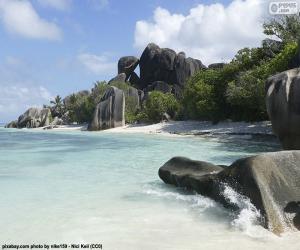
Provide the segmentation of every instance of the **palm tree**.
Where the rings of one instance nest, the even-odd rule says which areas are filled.
[[[56,106],[61,106],[62,104],[62,98],[58,95],[57,95],[54,100],[50,101],[50,103]]]
[[[53,101],[52,99],[50,102],[50,103],[54,105],[53,108],[55,112],[55,114],[56,112],[58,116],[62,116],[63,114],[63,110],[64,106],[62,100],[62,99],[58,94]]]

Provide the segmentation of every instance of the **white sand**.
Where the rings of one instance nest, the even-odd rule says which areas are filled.
[[[99,133],[136,133],[151,134],[174,135],[174,134],[181,135],[220,135],[224,134],[241,135],[273,135],[272,130],[271,123],[267,121],[253,123],[224,121],[214,125],[210,122],[206,121],[172,121],[168,122],[164,122],[150,125],[146,124],[128,125],[121,127],[96,132]],[[87,129],[87,125],[64,125],[62,126],[58,126],[52,129],[56,131],[66,131],[79,130],[84,131]]]
[[[240,122],[229,122],[227,121],[218,123],[217,125],[213,125],[211,122],[189,121],[173,121],[169,122],[166,122],[149,125],[144,124],[134,125],[127,125],[124,127],[109,129],[102,132],[117,133],[138,133],[153,134],[172,135],[176,134],[181,135],[202,135],[206,134],[213,135],[224,134],[251,135],[255,134],[264,135],[273,135],[272,130],[271,123],[268,121],[252,123]]]

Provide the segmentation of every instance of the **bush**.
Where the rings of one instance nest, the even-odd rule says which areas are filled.
[[[210,69],[196,73],[188,82],[185,88],[182,102],[185,118],[192,119],[217,121],[228,118],[236,120],[255,121],[267,119],[265,103],[265,82],[268,77],[277,73],[288,70],[290,63],[298,52],[298,48],[297,43],[293,42],[285,45],[281,51],[271,57],[269,53],[264,48],[244,49],[240,50],[232,61],[221,69]]]
[[[175,117],[176,114],[179,109],[179,104],[175,97],[171,94],[169,93],[165,94],[161,92],[157,91],[152,91],[154,92],[150,92],[144,106],[144,110],[137,116],[137,119],[140,120],[151,122],[160,122],[163,118],[164,113],[168,113],[171,117]]]
[[[282,51],[272,59],[254,67],[250,70],[243,72],[233,81],[229,83],[226,92],[226,98],[232,109],[231,118],[238,120],[253,121],[268,119],[265,103],[265,83],[268,77],[275,74],[286,70],[289,68],[289,64],[297,52],[298,51],[298,47],[296,43],[291,43],[286,45]]]
[[[70,98],[70,106],[69,108],[70,118],[72,122],[83,123],[87,123],[91,122],[95,108],[95,105],[93,97],[91,95],[87,96],[82,96],[73,94]]]
[[[187,117],[191,119],[195,119],[206,120],[204,119],[213,120],[214,116],[217,112],[217,109],[215,99],[214,86],[205,82],[204,77],[205,79],[205,74],[199,74],[196,78],[192,78],[188,83],[186,88],[185,88],[182,102],[184,107],[184,112]],[[200,78],[203,76],[203,79]]]

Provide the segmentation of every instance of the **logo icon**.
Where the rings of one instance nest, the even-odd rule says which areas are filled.
[[[298,7],[298,3],[295,1],[283,1],[281,2],[271,2],[269,5],[269,13],[273,15],[287,15],[298,14],[299,10]]]

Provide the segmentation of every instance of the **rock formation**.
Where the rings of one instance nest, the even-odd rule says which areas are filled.
[[[16,120],[17,121],[12,121],[4,126],[6,127],[4,128],[17,128],[18,126],[18,121]]]
[[[118,62],[118,74],[125,73],[126,75],[126,81],[128,80],[132,73],[133,73],[139,62],[139,59],[133,56],[126,56],[121,58],[120,58]]]
[[[23,114],[18,118],[17,125],[18,128],[26,128],[24,127],[31,128],[36,128],[46,126],[48,126],[50,122],[51,112],[49,108],[42,108],[44,109],[36,108],[30,108]]]
[[[165,82],[161,81],[156,81],[152,83],[147,86],[146,90],[147,92],[154,91],[159,91],[165,93],[171,93],[173,89],[170,85]]]
[[[107,83],[110,84],[111,84],[115,82],[125,82],[126,80],[126,75],[125,73],[121,73],[119,74],[113,78]]]
[[[271,77],[267,80],[266,87],[267,94],[266,97],[266,102],[268,114],[272,123],[273,132],[277,135],[284,149],[300,149],[300,68],[289,70]]]
[[[100,102],[96,107],[92,121],[89,125],[87,129],[92,131],[99,130],[107,129],[126,125],[125,124],[125,97],[123,91],[115,87],[111,86],[105,92]]]
[[[148,84],[157,81],[163,81],[169,84],[173,85],[184,86],[186,80],[196,72],[202,69],[206,68],[200,60],[190,58],[186,58],[185,54],[182,51],[178,54],[174,51],[170,49],[166,48],[161,49],[157,44],[150,43],[145,49],[142,54],[139,62],[140,68],[140,87],[146,88]]]
[[[280,151],[282,152],[267,153],[238,160],[228,167],[223,170],[218,166],[203,162],[197,162],[182,158],[173,158],[159,169],[159,176],[166,183],[194,190],[202,195],[207,196],[221,203],[226,207],[233,208],[237,206],[229,200],[224,193],[226,186],[230,187],[240,194],[249,198],[252,203],[260,213],[262,217],[261,224],[274,233],[279,234],[290,228],[295,228],[300,229],[300,214],[299,210],[300,192],[300,152],[296,151]]]

